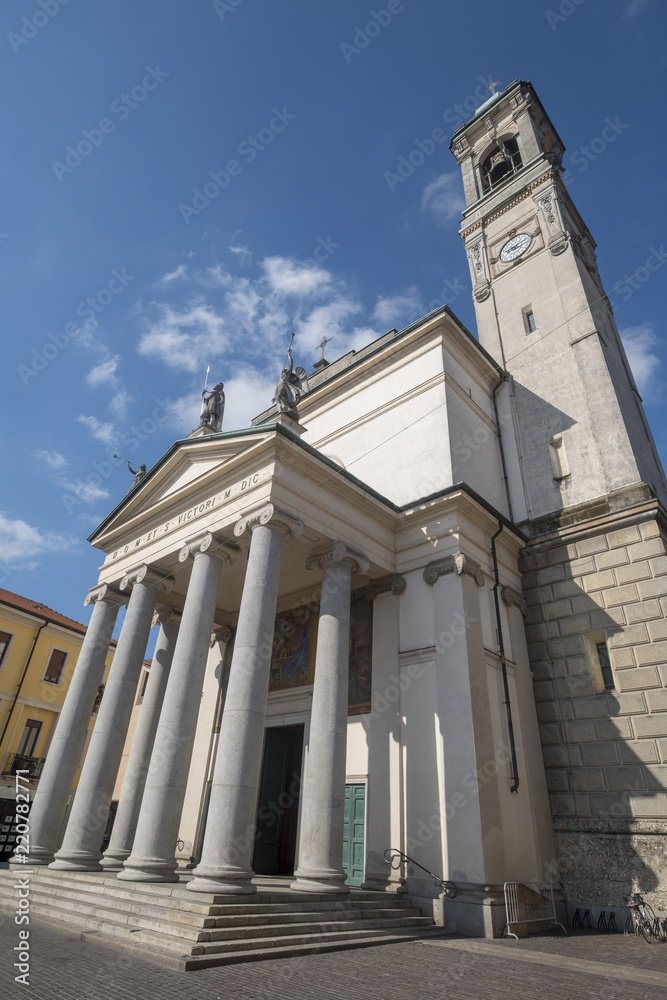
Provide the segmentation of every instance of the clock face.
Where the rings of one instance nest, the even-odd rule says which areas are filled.
[[[507,262],[514,260],[522,255],[528,248],[532,239],[528,234],[520,233],[505,243],[500,252],[499,256],[502,261]]]

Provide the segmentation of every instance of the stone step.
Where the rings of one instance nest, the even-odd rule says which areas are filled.
[[[217,947],[211,947],[205,942],[223,942],[225,949],[238,947],[239,941],[244,941],[243,950],[248,942],[251,947],[253,942],[267,937],[316,936],[363,930],[364,934],[368,935],[375,931],[391,928],[411,928],[432,926],[432,919],[420,916],[406,917],[380,917],[373,919],[356,920],[318,921],[289,924],[278,924],[272,923],[261,926],[249,925],[202,932],[198,940],[206,944],[205,951],[213,950],[218,951]]]
[[[207,902],[213,900],[223,903],[231,897],[226,893],[198,893],[194,894],[186,889],[186,884],[195,877],[191,872],[179,872],[180,881],[171,883],[153,883],[147,882],[135,883],[121,882],[116,878],[117,870],[93,872],[82,872],[51,869],[47,866],[38,866],[32,869],[34,878],[43,877],[57,880],[64,879],[98,884],[119,885],[140,885],[143,891],[160,894],[165,893],[191,900],[198,897]],[[282,902],[286,897],[305,896],[315,901],[331,901],[332,893],[294,893],[287,887],[267,890],[261,887],[251,897],[263,903]],[[399,894],[350,887],[349,898],[359,897],[371,902],[381,901],[390,898],[401,898]],[[21,872],[21,867],[0,871],[0,879],[5,878],[11,879]],[[242,894],[231,898],[238,899],[251,898]]]
[[[339,907],[342,900],[340,896],[327,893],[293,893],[288,888],[270,892],[259,891],[251,896],[232,896],[225,894],[199,893],[194,894],[186,889],[186,884],[190,879],[189,874],[180,883],[131,883],[119,881],[114,874],[58,871],[38,866],[31,877],[31,884],[38,880],[64,886],[79,887],[84,891],[102,891],[106,894],[113,895],[124,893],[137,891],[149,896],[182,901],[184,909],[191,909],[195,912],[208,912],[211,906],[223,906],[225,912],[238,912],[254,910],[259,906],[276,907],[295,907],[295,911],[306,906],[313,908],[322,903],[330,907]],[[343,897],[343,901],[370,907],[380,902],[385,906],[401,908],[404,904],[403,897],[394,893],[363,890],[351,887],[350,894]],[[5,879],[10,883],[21,869],[9,871],[0,871],[0,886]]]
[[[313,911],[300,911],[285,913],[255,913],[219,917],[215,918],[215,927],[223,930],[243,926],[247,927],[274,924],[288,924],[302,922],[308,922],[340,920],[369,920],[382,918],[391,919],[402,919],[406,917],[421,916],[421,912],[414,908],[407,907],[401,910],[375,907],[371,910],[355,908],[338,911],[318,909]]]
[[[442,930],[438,927],[435,931],[427,929],[423,931],[407,931],[403,933],[386,934],[370,937],[361,936],[345,941],[326,941],[318,943],[309,942],[300,945],[292,944],[233,952],[220,955],[195,955],[180,961],[169,957],[164,964],[172,968],[187,971],[237,964],[337,951],[404,943],[408,941],[442,935]]]
[[[90,902],[85,903],[77,902],[75,906],[62,905],[67,901],[58,901],[50,897],[44,897],[31,893],[31,912],[46,915],[53,913],[54,919],[63,920],[71,924],[78,924],[85,927],[93,920],[100,922],[103,928],[108,922],[133,933],[141,930],[178,939],[186,949],[198,941],[201,934],[205,932],[201,927],[183,924],[155,913],[145,915],[120,909],[112,909]]]
[[[403,897],[382,893],[373,893],[376,899],[367,900],[364,892],[361,899],[356,893],[345,897],[317,894],[311,899],[310,895],[283,892],[283,902],[263,903],[259,901],[259,894],[241,898],[254,900],[252,902],[219,904],[201,903],[184,889],[177,895],[172,884],[123,883],[113,879],[103,879],[83,873],[63,873],[46,870],[49,874],[43,878],[41,868],[38,874],[31,876],[31,887],[58,897],[71,890],[78,893],[126,900],[130,899],[150,905],[161,906],[170,911],[179,910],[210,916],[216,916],[263,912],[270,913],[332,910],[339,912],[345,908],[363,908],[373,911],[380,902],[383,908],[394,908],[402,912],[407,904]],[[0,894],[7,881],[0,879]],[[217,896],[223,900],[231,897]]]
[[[139,918],[152,918],[159,921],[168,921],[177,925],[199,929],[206,927],[215,927],[217,918],[204,913],[195,913],[181,910],[176,906],[161,906],[148,902],[136,901],[131,898],[114,898],[102,893],[84,893],[73,890],[55,889],[49,886],[46,890],[42,884],[31,884],[31,901],[39,900],[44,903],[51,902],[58,906],[68,900],[82,912],[95,912],[103,910],[109,913],[131,914]]]
[[[252,936],[256,927],[258,936],[266,933],[265,928],[276,927],[276,933],[286,933],[296,924],[305,927],[314,924],[332,923],[359,926],[378,926],[377,921],[392,921],[392,925],[407,924],[415,919],[431,921],[420,916],[419,911],[407,907],[399,911],[394,908],[359,909],[353,906],[340,910],[323,910],[280,913],[246,913],[232,916],[212,917],[180,912],[175,909],[139,903],[124,899],[109,899],[103,895],[94,896],[62,891],[56,895],[42,892],[44,886],[38,885],[31,892],[31,903],[46,907],[52,905],[62,910],[65,900],[74,903],[73,911],[82,915],[94,916],[159,932],[167,925],[172,933],[191,941],[211,940]],[[287,930],[278,930],[283,925]]]
[[[259,892],[253,896],[199,895],[188,894],[185,883],[121,883],[112,875],[53,871],[39,868],[30,875],[31,911],[36,918],[71,927],[81,933],[174,969],[198,968],[221,964],[387,943],[432,934],[433,919],[421,916],[404,897],[386,893],[354,891],[344,897],[328,894],[297,894],[284,887],[274,892]],[[15,882],[21,871],[0,872],[0,907],[14,909],[16,902]]]

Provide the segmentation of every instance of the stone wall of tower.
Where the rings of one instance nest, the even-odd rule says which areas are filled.
[[[643,891],[656,910],[667,906],[667,604],[667,523],[654,501],[628,511],[606,515],[540,536],[525,548],[521,562],[525,598],[528,606],[527,634],[546,772],[557,844],[558,866],[568,902],[596,906],[622,906],[625,893]],[[607,639],[615,687],[604,691],[594,643]]]

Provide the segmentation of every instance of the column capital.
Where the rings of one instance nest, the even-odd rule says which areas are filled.
[[[302,535],[304,525],[301,520],[294,518],[282,511],[276,510],[274,504],[270,503],[242,517],[234,527],[234,535],[239,538],[248,530],[260,525],[279,527],[285,535],[289,535],[292,540]]]
[[[209,646],[212,649],[218,642],[224,642],[226,645],[230,640],[232,636],[232,628],[228,625],[214,626],[212,631]]]
[[[315,549],[306,560],[306,568],[310,570],[317,567],[322,568],[328,561],[345,562],[351,565],[352,571],[362,575],[367,572],[370,564],[368,558],[363,554],[352,550],[342,541],[329,542],[324,548]]]
[[[108,604],[114,606],[121,606],[126,604],[128,599],[127,595],[123,594],[116,588],[109,584],[104,583],[96,586],[90,589],[84,601],[84,607],[97,603],[99,601],[104,601]]]
[[[485,583],[485,578],[480,564],[462,552],[458,552],[439,560],[428,564],[423,573],[423,579],[429,584],[433,585],[440,576],[456,573],[458,575],[471,575],[478,586],[483,587]]]
[[[507,586],[501,586],[501,595],[504,602],[507,606],[517,606],[524,616],[527,614],[527,606],[522,593],[514,588]]]
[[[405,578],[400,575],[394,575],[383,579],[379,580],[368,586],[364,592],[364,597],[368,600],[373,601],[382,594],[391,592],[394,596],[398,596],[405,590],[406,584]]]
[[[192,558],[198,553],[214,554],[233,564],[236,560],[241,551],[239,547],[233,543],[217,538],[213,533],[206,531],[185,543],[179,551],[178,561],[183,563]]]
[[[134,585],[140,583],[144,583],[148,586],[152,585],[158,587],[158,589],[167,593],[172,589],[175,582],[173,578],[162,573],[154,569],[147,564],[141,564],[126,573],[120,581],[120,591],[131,590]]]
[[[180,624],[181,618],[182,616],[180,612],[168,606],[164,606],[157,609],[154,614],[152,619],[151,628],[165,624]]]

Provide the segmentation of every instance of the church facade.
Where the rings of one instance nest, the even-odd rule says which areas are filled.
[[[105,559],[87,599],[95,608],[32,810],[30,862],[65,871],[115,870],[122,882],[171,882],[190,860],[189,891],[250,898],[255,874],[290,877],[294,894],[345,894],[351,885],[406,894],[437,921],[471,934],[492,935],[502,931],[504,882],[551,882],[570,906],[621,907],[623,894],[637,888],[665,906],[667,806],[667,562],[664,513],[667,485],[597,269],[594,242],[571,200],[561,172],[562,144],[529,82],[517,81],[488,100],[451,140],[467,194],[461,234],[470,263],[479,335],[476,340],[446,306],[330,364],[317,364],[294,411],[269,410],[240,432],[205,426],[172,447],[90,537]],[[108,847],[100,850],[151,626],[160,630]],[[70,803],[72,780],[118,609],[126,602],[127,612],[75,797]],[[388,848],[408,857],[393,868],[384,858]]]

